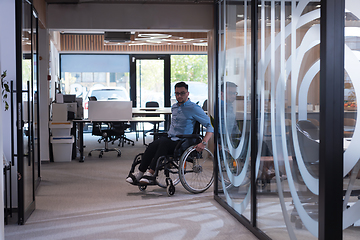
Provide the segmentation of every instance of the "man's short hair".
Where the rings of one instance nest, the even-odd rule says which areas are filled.
[[[188,89],[188,85],[184,82],[179,82],[175,84],[175,88],[177,88],[184,87],[187,91]]]
[[[227,88],[230,87],[234,87],[234,88],[238,87],[235,83],[231,82],[226,82],[226,86]],[[221,92],[225,91],[224,90],[224,83],[222,83],[221,86]]]

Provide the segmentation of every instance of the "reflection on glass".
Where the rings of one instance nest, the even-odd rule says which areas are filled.
[[[19,192],[21,199],[19,204],[22,204],[23,210],[28,210],[35,198],[34,193],[33,163],[34,155],[34,123],[33,121],[34,113],[33,90],[34,74],[36,74],[33,58],[36,53],[36,43],[37,39],[35,35],[36,31],[34,27],[36,22],[36,18],[33,16],[32,7],[28,2],[23,1],[22,8],[22,59],[22,87],[22,91],[18,91],[22,96],[22,115],[24,124],[22,130],[22,134],[23,138],[21,139],[23,146],[22,152],[23,156],[23,159],[18,159],[18,164],[22,164],[22,172],[19,172],[23,185],[23,192]],[[24,212],[19,212],[19,216],[23,216]],[[33,27],[32,22],[35,24]]]
[[[241,135],[238,124],[240,124],[236,120],[236,105],[235,101],[238,94],[237,89],[237,85],[232,82],[226,82],[226,84],[223,83],[221,86],[221,93],[220,110],[222,113],[220,121],[222,132],[226,131],[226,135],[230,136],[230,140],[234,147],[237,147],[239,143],[239,139]]]
[[[320,15],[320,8],[319,1],[301,1],[269,2],[261,1],[263,5],[259,9],[259,37],[258,94],[258,129],[259,133],[258,156],[256,160],[257,171],[258,207],[258,227],[273,239],[285,238],[296,239],[317,239],[318,233],[318,203],[319,185],[318,181],[319,171],[319,109],[314,107],[319,105],[320,31],[319,19]]]
[[[251,69],[250,62],[251,58],[250,9],[250,1],[227,1],[226,4],[222,2],[219,7],[219,13],[222,17],[226,11],[226,18],[220,17],[219,44],[219,89],[217,102],[219,107],[219,134],[217,138],[218,142],[219,190],[219,196],[225,200],[230,206],[250,220],[250,126],[251,122],[250,115]]]
[[[358,107],[357,102],[357,97],[360,93],[360,80],[358,70],[360,66],[359,63],[360,57],[359,53],[360,49],[360,18],[358,1],[350,0],[345,0],[345,60],[344,93],[344,155],[344,172],[343,189],[346,190],[343,203],[343,217],[344,239],[357,239],[360,233],[360,179],[360,154],[358,147],[360,142],[359,129],[357,129],[357,111]]]

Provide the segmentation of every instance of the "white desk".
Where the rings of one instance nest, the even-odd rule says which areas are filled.
[[[93,121],[86,119],[82,120],[73,120],[74,124],[74,129],[76,135],[77,133],[77,137],[75,137],[75,141],[74,143],[76,147],[77,138],[79,142],[79,146],[80,158],[79,162],[84,162],[84,153],[83,149],[84,145],[83,138],[83,124],[86,123],[90,123]],[[150,122],[156,122],[158,123],[166,121],[161,117],[132,117],[131,120],[127,121],[128,120],[122,121],[114,121],[104,120],[100,122],[103,122]],[[78,131],[75,130],[78,129]]]
[[[132,102],[130,101],[89,101],[88,104],[88,116],[89,120],[94,121],[100,121],[98,122],[105,121],[111,122],[114,121],[131,121],[132,115]]]
[[[168,108],[133,108],[132,111],[133,116],[143,116],[148,115],[146,116],[153,115],[160,115],[158,114],[170,115],[171,113],[171,109],[170,107]]]

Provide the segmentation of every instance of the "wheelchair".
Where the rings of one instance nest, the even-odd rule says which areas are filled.
[[[201,152],[196,151],[195,146],[203,140],[199,134],[188,134],[186,135],[176,135],[181,139],[175,149],[173,155],[161,156],[158,158],[154,175],[154,180],[152,183],[145,185],[138,183],[132,183],[133,185],[137,185],[140,191],[145,191],[148,185],[156,185],[166,189],[168,197],[174,195],[176,185],[181,182],[182,186],[188,191],[192,193],[201,193],[207,190],[213,184],[213,165],[214,157],[210,150],[206,148]],[[132,175],[141,162],[143,154],[142,152],[135,157],[128,176]],[[166,133],[158,134],[154,135],[162,135]]]

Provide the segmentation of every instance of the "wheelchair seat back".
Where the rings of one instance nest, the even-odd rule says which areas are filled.
[[[174,158],[180,158],[180,157],[182,154],[187,148],[200,142],[201,139],[199,138],[187,138],[183,139],[179,142],[174,151]]]
[[[192,135],[183,135],[185,136],[178,144],[175,149],[174,154],[174,158],[179,158],[186,149],[191,146],[197,144],[201,142],[200,133],[200,124],[197,120],[194,125],[194,127]]]

